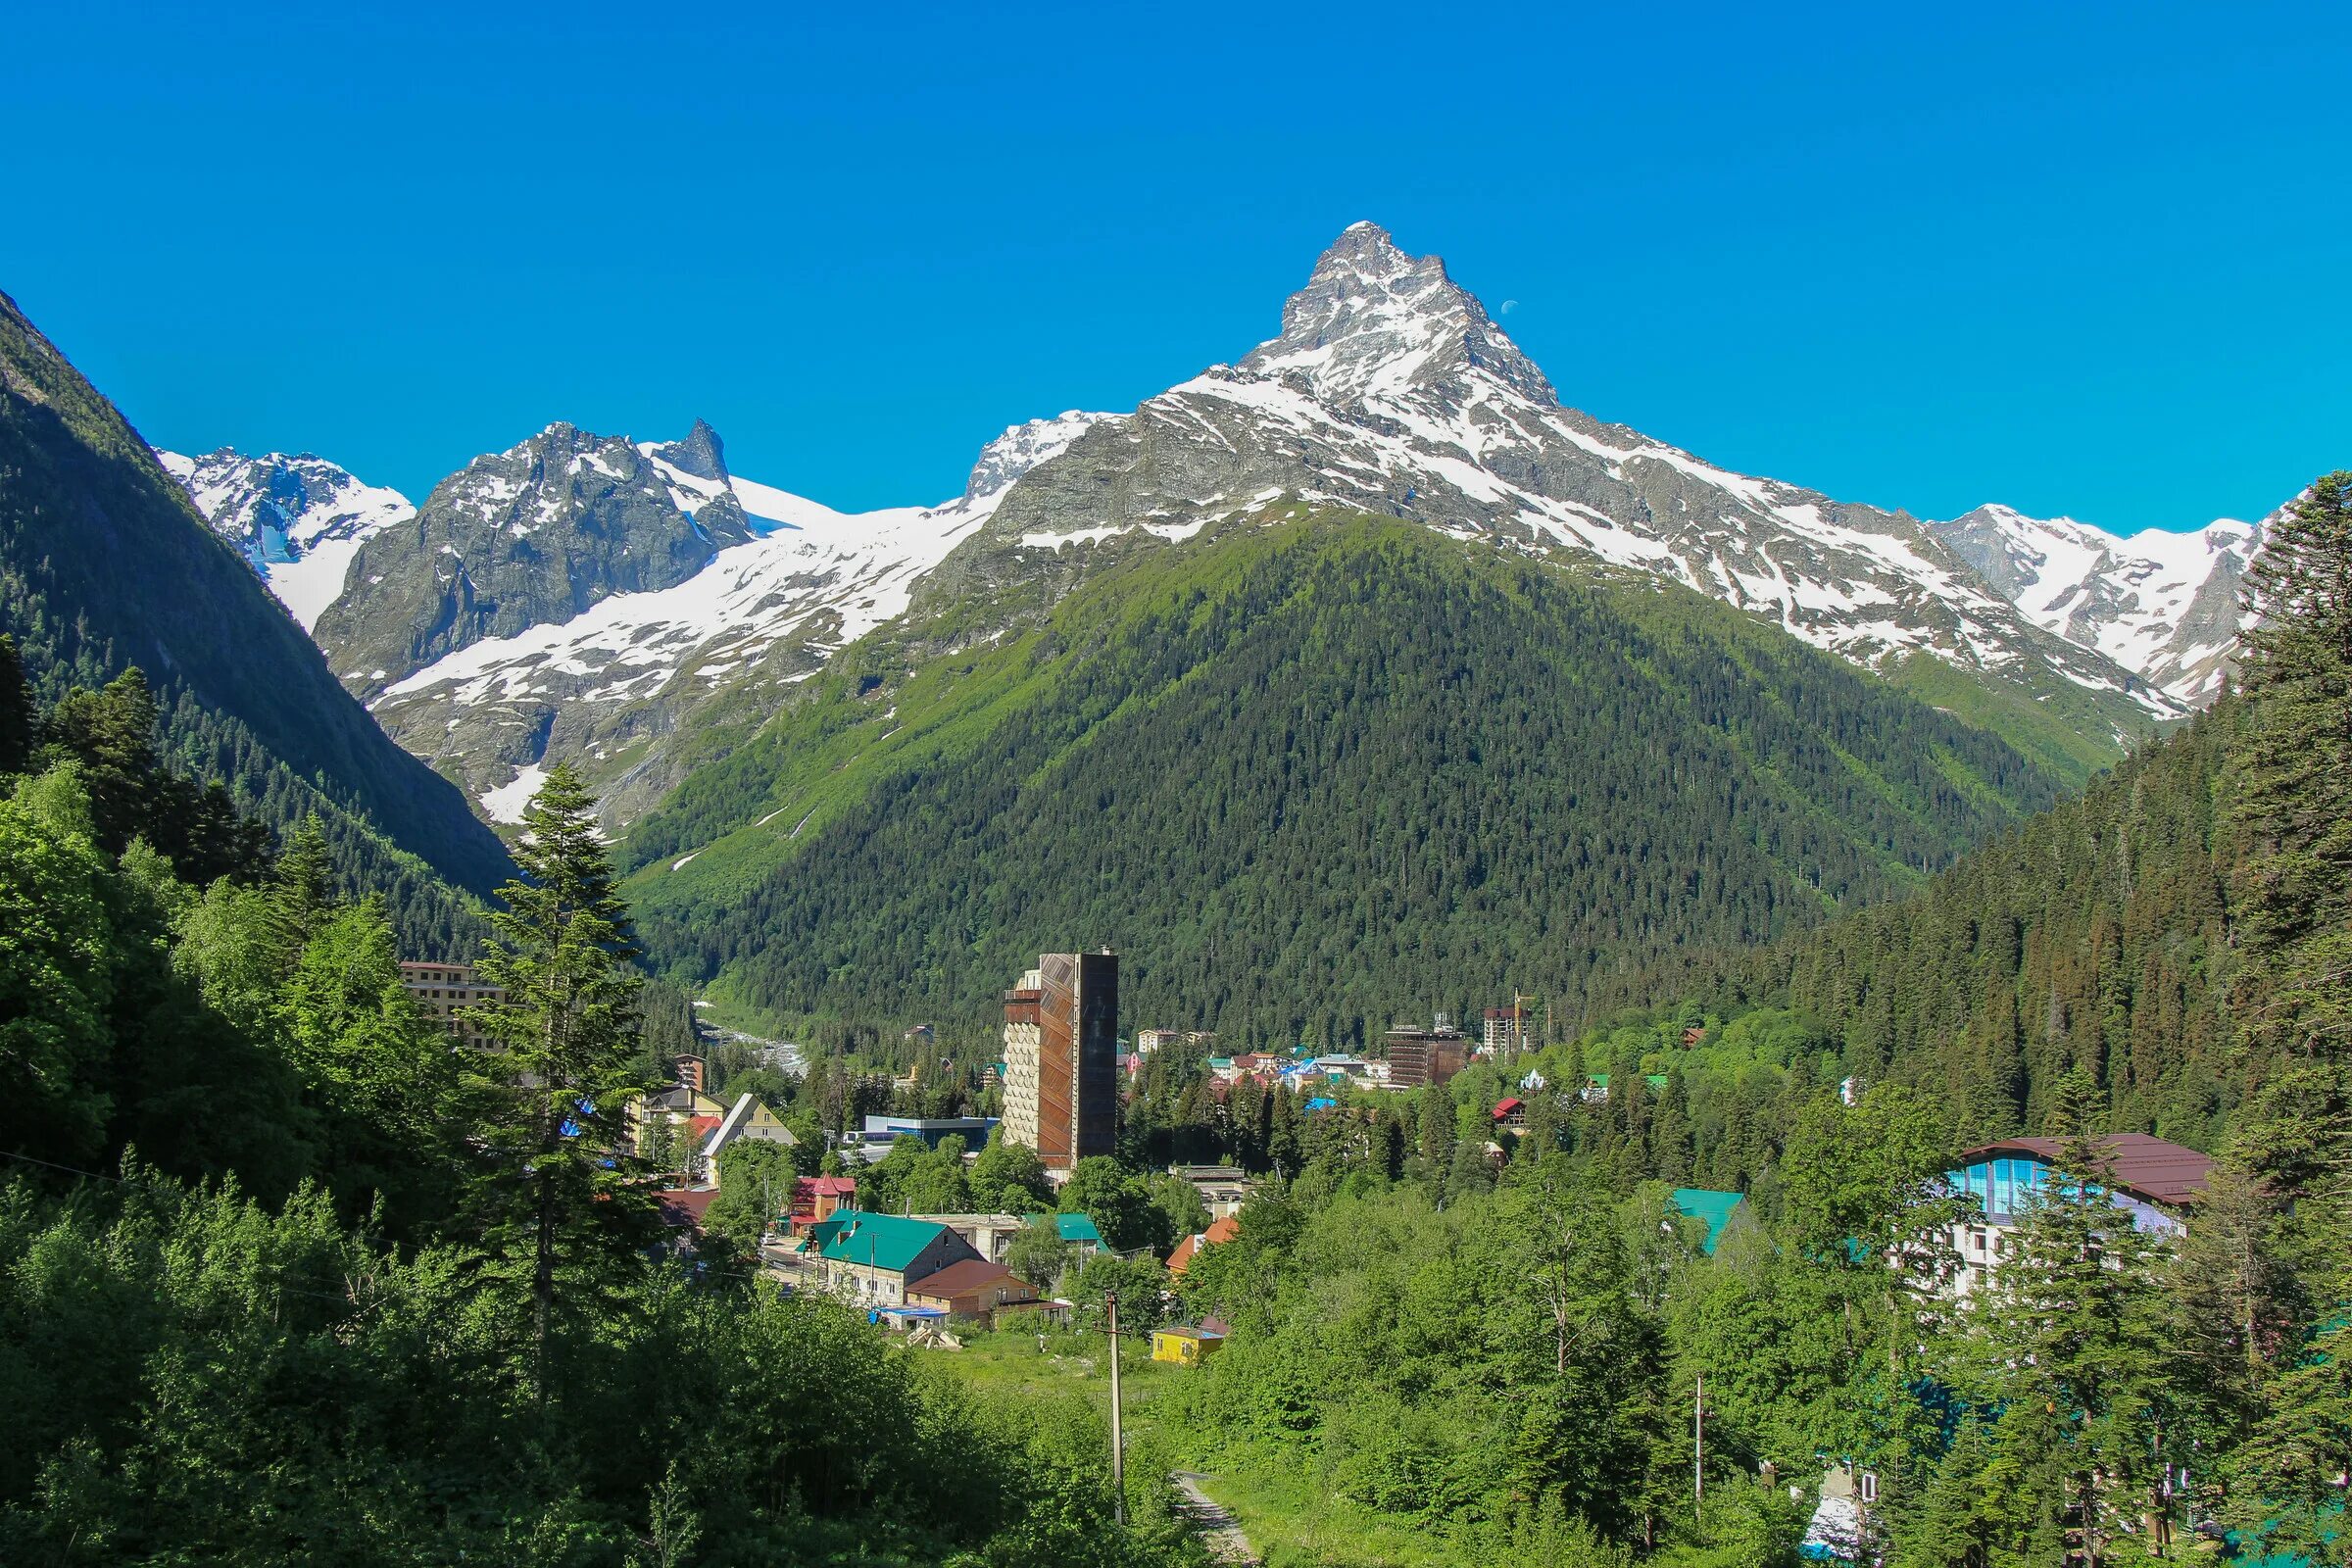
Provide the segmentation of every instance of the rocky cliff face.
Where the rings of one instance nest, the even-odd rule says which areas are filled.
[[[459,777],[491,816],[515,817],[540,770],[559,758],[577,761],[598,784],[608,820],[621,826],[665,792],[726,733],[764,718],[841,647],[905,609],[911,585],[985,520],[1012,481],[1105,416],[1074,413],[1010,428],[983,452],[962,497],[944,506],[849,514],[727,472],[717,437],[701,424],[686,441],[664,446],[587,437],[607,467],[625,470],[630,452],[650,478],[612,486],[614,514],[647,519],[646,538],[586,561],[659,566],[659,572],[572,569],[565,581],[604,588],[584,610],[548,593],[496,605],[522,624],[511,632],[483,631],[393,675],[380,651],[399,635],[417,647],[418,612],[490,598],[467,590],[479,555],[499,563],[529,543],[493,524],[448,531],[427,555],[439,597],[385,594],[405,614],[375,643],[337,644],[344,620],[324,619],[319,635],[353,683],[372,691],[375,716],[398,741]],[[467,480],[440,515],[480,519],[491,509],[536,515],[522,493],[505,494],[524,466],[513,453],[478,464],[435,491],[435,500]],[[577,538],[599,519],[590,508],[560,537]],[[404,567],[383,562],[386,591],[396,569],[419,570],[414,547]],[[689,536],[710,546],[694,571]],[[429,527],[437,509],[430,501],[417,526]],[[527,589],[554,573],[522,576]]]
[[[436,487],[413,518],[368,538],[352,563],[345,590],[313,628],[346,686],[370,700],[410,673],[484,639],[512,637],[542,625],[571,620],[613,595],[666,589],[693,577],[724,547],[751,540],[755,530],[729,488],[718,440],[701,423],[682,443],[642,446],[558,422],[510,450],[481,458]]]
[[[250,456],[225,448],[199,458],[158,451],[157,460],[186,490],[213,530],[240,552],[306,631],[312,629],[327,606],[342,592],[350,564],[368,539],[416,515],[412,502],[395,490],[366,484],[338,466],[310,454]]]

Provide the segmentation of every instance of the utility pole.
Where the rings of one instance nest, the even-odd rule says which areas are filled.
[[[1703,1434],[1704,1428],[1703,1372],[1695,1377],[1693,1402],[1693,1460],[1694,1521],[1698,1519],[1703,1508]]]
[[[1115,1292],[1105,1292],[1109,1348],[1111,1462],[1114,1496],[1114,1521],[1123,1527],[1125,1523],[1123,1477],[1123,1439],[1121,1405],[1117,1300]]]

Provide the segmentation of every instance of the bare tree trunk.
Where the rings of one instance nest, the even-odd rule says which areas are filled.
[[[547,1391],[546,1356],[554,1295],[555,1217],[551,1175],[543,1170],[538,1177],[538,1201],[536,1250],[533,1291],[535,1398],[543,1406]]]

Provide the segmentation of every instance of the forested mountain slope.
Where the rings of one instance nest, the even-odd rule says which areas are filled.
[[[1687,988],[1652,981],[1649,996],[1682,990],[1795,1005],[1838,1030],[1861,1071],[1925,1086],[1944,1097],[1965,1138],[2037,1129],[2049,1119],[2061,1080],[2078,1068],[2103,1094],[2105,1120],[2203,1147],[2218,1147],[2257,1100],[2276,1094],[2298,1054],[2341,1047],[2342,1023],[2299,1033],[2289,1021],[2315,1009],[2340,1019],[2352,962],[2311,959],[2315,981],[2278,956],[2300,944],[2346,943],[2341,910],[2352,872],[2345,782],[2352,770],[2352,475],[2330,474],[2264,524],[2274,542],[2247,572],[2255,609],[2237,648],[2251,681],[2175,734],[2146,746],[2086,791],[1943,871],[1915,897],[1858,913],[1761,953],[1727,958],[1717,975]]]
[[[2229,1064],[2233,1032],[2227,986],[2232,967],[2229,887],[2240,852],[2222,811],[2225,774],[2243,708],[2228,697],[2180,733],[2148,746],[2093,787],[1941,873],[1916,897],[1869,909],[1740,961],[1727,988],[1740,999],[1787,1001],[1838,1028],[1864,1071],[1918,1083],[1949,1098],[1970,1139],[2034,1129],[2045,1124],[2058,1082],[2079,1065],[2111,1099],[2117,1124],[2205,1146],[2246,1089]]]
[[[806,703],[683,789],[623,847],[646,940],[660,960],[765,1010],[986,1018],[992,1000],[1041,948],[1111,942],[1128,955],[1128,1012],[1272,1039],[1310,1026],[1331,1041],[1360,1041],[1390,1022],[1528,991],[1572,998],[1602,974],[1639,967],[1684,942],[1752,942],[1904,888],[2055,795],[2054,780],[2008,746],[1744,613],[1654,580],[1620,581],[1448,539],[1411,523],[1290,510],[1178,552],[1143,552],[1094,576],[1028,631],[917,662],[885,635],[844,653]]]
[[[3,295],[0,299],[0,625],[17,636],[34,686],[53,700],[70,684],[97,687],[129,665],[143,668],[160,697],[168,748],[199,776],[228,783],[243,808],[281,829],[313,809],[322,817],[349,886],[389,890],[417,941],[446,941],[461,912],[435,875],[463,887],[487,891],[509,864],[498,840],[472,816],[457,790],[392,743],[334,679],[318,650],[235,552],[214,535],[129,425]]]

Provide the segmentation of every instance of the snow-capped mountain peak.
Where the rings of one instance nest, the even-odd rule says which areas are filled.
[[[1557,396],[1543,374],[1494,324],[1477,299],[1452,281],[1441,257],[1409,258],[1379,225],[1365,221],[1349,226],[1318,260],[1305,286],[1285,303],[1282,334],[1254,349],[1238,367],[1243,372],[1298,381],[1324,402],[1343,403],[1390,398],[1476,366],[1540,404],[1557,404]]]
[[[2148,530],[2124,538],[2068,517],[2034,518],[2007,506],[1987,504],[1935,527],[1988,582],[2038,626],[2108,655],[2184,706],[2199,706],[2213,698],[2227,672],[2238,626],[2240,578],[2262,538],[2262,525],[2225,518],[2188,531]]]
[[[398,491],[365,483],[341,467],[308,453],[248,455],[223,447],[200,458],[157,450],[156,459],[182,486],[214,531],[239,551],[307,632],[341,591],[352,560],[369,537],[414,515],[416,508]]]
[[[968,506],[1000,495],[1039,464],[1056,456],[1097,424],[1121,422],[1123,416],[1070,410],[1052,417],[1035,419],[1010,426],[984,447],[970,472],[962,499]]]
[[[1437,258],[1406,256],[1381,227],[1364,222],[1342,233],[1284,307],[1281,332],[1231,366],[1217,366],[1145,403],[1126,424],[1091,431],[1010,489],[987,532],[1000,549],[1129,551],[1189,538],[1207,526],[1258,514],[1278,498],[1396,515],[1505,549],[1591,559],[1667,577],[1771,618],[1797,636],[1865,665],[1891,663],[1925,653],[2044,691],[2051,679],[2091,692],[2121,732],[2148,717],[2174,717],[2180,707],[2100,653],[2047,632],[2022,615],[1934,533],[1911,517],[1722,468],[1680,449],[1562,406],[1549,381]]]
[[[507,452],[483,457],[434,491],[408,563],[384,563],[323,627],[334,665],[372,701],[377,719],[407,747],[463,774],[490,815],[508,820],[529,792],[516,784],[558,755],[602,761],[706,703],[786,688],[815,672],[836,649],[903,612],[914,585],[987,519],[1011,484],[1088,431],[1119,416],[1073,412],[1009,427],[980,453],[962,496],[941,505],[850,514],[730,472],[717,434],[700,420],[684,441],[643,442],[588,434],[561,421]],[[673,779],[671,770],[648,759],[608,795],[608,810],[622,820]],[[510,626],[474,612],[518,602],[560,558],[567,598],[547,598]],[[413,590],[420,570],[433,573],[438,587],[421,597]],[[395,669],[393,649],[421,652]],[[602,549],[627,525],[628,546]],[[469,637],[447,636],[472,614]],[[366,600],[381,599],[384,614],[371,616]],[[338,646],[347,627],[366,635]]]

